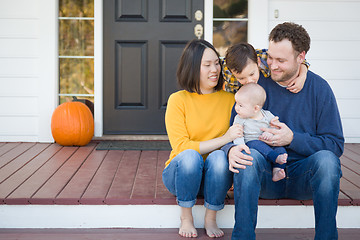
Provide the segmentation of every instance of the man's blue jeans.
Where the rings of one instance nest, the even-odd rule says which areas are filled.
[[[285,169],[286,173],[286,178],[277,182],[272,182],[272,168],[269,162],[260,153],[250,148],[253,161],[253,166],[247,166],[245,170],[239,169],[239,174],[234,174],[235,223],[232,235],[232,239],[255,240],[255,231],[257,220],[258,201],[259,197],[266,199],[291,198],[301,200],[313,199],[315,216],[315,240],[338,239],[336,220],[337,207],[339,191],[339,184],[341,176],[341,168],[339,158],[331,152],[325,150],[317,152],[309,157],[301,160],[289,160]]]
[[[177,155],[163,171],[162,177],[164,184],[171,193],[177,197],[177,201],[179,206],[188,208],[193,207],[196,202],[197,195],[203,195],[205,202],[204,204],[206,208],[217,211],[222,209],[224,206],[224,202],[227,192],[231,186],[233,175],[229,170],[228,161],[225,152],[221,150],[217,150],[209,154],[205,161],[197,151],[189,149],[184,151]]]

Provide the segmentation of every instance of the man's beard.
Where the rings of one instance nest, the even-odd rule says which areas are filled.
[[[271,78],[276,82],[281,83],[286,82],[293,79],[297,77],[299,73],[299,67],[297,68],[295,68],[290,71],[282,72],[282,74],[278,74],[278,78],[276,74],[273,74],[272,70],[271,73]]]

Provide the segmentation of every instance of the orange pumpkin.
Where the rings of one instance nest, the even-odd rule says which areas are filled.
[[[52,135],[55,141],[59,144],[65,146],[83,146],[89,143],[93,137],[94,131],[94,122],[92,114],[90,110],[84,103],[78,102],[65,102],[57,107],[53,113],[51,121],[51,127]]]

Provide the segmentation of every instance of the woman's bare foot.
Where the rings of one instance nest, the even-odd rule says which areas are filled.
[[[273,175],[272,179],[274,182],[284,179],[286,175],[284,169],[277,168],[273,168]]]
[[[220,229],[218,227],[216,221],[216,217],[217,211],[206,209],[204,225],[207,235],[211,238],[216,238],[224,236],[224,232]]]
[[[179,234],[180,236],[190,238],[194,238],[198,236],[196,228],[194,226],[192,212],[192,208],[187,208],[181,207],[181,218],[180,216],[181,221],[181,225],[179,229]]]
[[[280,154],[276,159],[276,163],[281,164],[283,164],[287,162],[287,160],[288,154],[286,153],[282,154]]]
[[[287,159],[287,155],[288,157],[287,153],[282,153],[284,154],[280,154],[276,159],[275,162],[279,164],[283,164],[286,163]]]

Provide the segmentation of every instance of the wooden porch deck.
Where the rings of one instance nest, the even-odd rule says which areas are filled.
[[[57,144],[33,143],[0,143],[0,204],[15,205],[35,204],[48,205],[54,204],[59,205],[99,205],[154,204],[169,205],[176,204],[175,197],[171,195],[163,185],[161,177],[164,164],[169,155],[169,151],[143,151],[95,150],[98,142],[94,141],[83,147],[63,147]],[[341,187],[339,199],[339,205],[360,205],[360,144],[345,144],[345,151],[341,159],[343,175],[341,179]],[[287,199],[273,200],[266,200],[260,199],[259,205],[311,205],[313,201],[300,201]],[[230,192],[226,204],[233,204],[233,199]],[[200,198],[197,204],[203,204]]]
[[[162,183],[161,176],[164,164],[169,155],[169,151],[121,151],[117,150],[103,151],[95,150],[98,143],[95,141],[84,147],[63,147],[56,144],[32,143],[0,143],[0,206],[13,205],[28,206],[35,205],[88,205],[176,205],[175,198],[166,189]],[[74,228],[37,229],[27,228],[0,228],[0,239],[24,239],[28,240],[53,239],[71,239],[75,240],[94,239],[184,239],[177,235],[177,228],[100,228],[84,229],[76,227]],[[358,206],[360,202],[360,144],[345,144],[345,154],[341,157],[343,176],[341,183],[341,192],[339,198],[339,205],[348,206]],[[274,239],[279,240],[312,239],[314,235],[314,229],[310,228],[293,229],[285,228],[261,228],[256,230],[258,239],[267,240]],[[275,200],[260,200],[260,205],[311,205],[313,201],[299,201],[287,199]],[[339,228],[339,239],[354,240],[359,238],[360,228]],[[224,228],[225,235],[222,239],[231,239],[232,228]],[[203,229],[198,229],[199,233],[198,239],[208,239]],[[231,192],[226,204],[234,204]],[[14,227],[18,227],[18,219],[13,216],[12,222],[16,218]],[[200,198],[198,204],[204,203]]]

